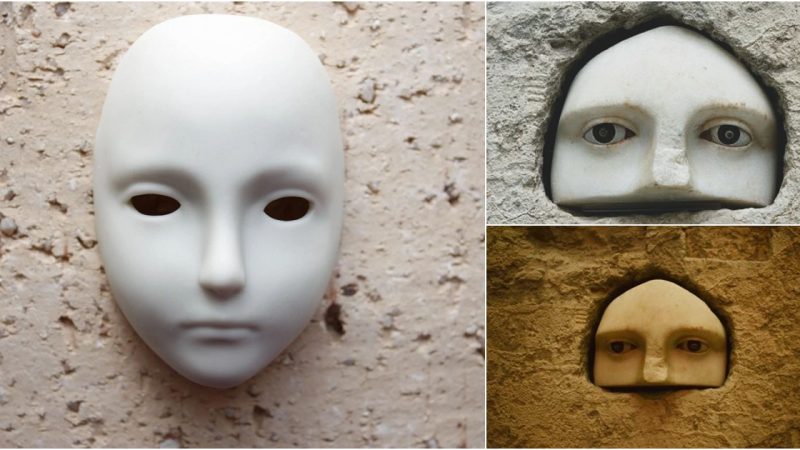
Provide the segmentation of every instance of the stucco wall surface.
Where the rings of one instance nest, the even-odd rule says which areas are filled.
[[[0,308],[0,446],[482,446],[484,441],[483,168],[484,5],[463,3],[429,4],[133,3],[0,3]],[[91,196],[91,167],[94,135],[106,90],[119,58],[139,35],[158,22],[180,15],[207,12],[250,15],[267,19],[294,30],[318,52],[331,77],[340,103],[347,164],[345,223],[338,270],[314,320],[296,342],[263,372],[237,388],[219,391],[191,384],[159,360],[134,333],[111,298],[96,247]]]
[[[487,434],[489,447],[800,447],[800,313],[796,305],[800,290],[796,282],[800,274],[800,231],[793,227],[492,227],[488,228],[487,269],[488,306]],[[697,294],[714,310],[728,329],[730,352],[729,376],[720,388],[675,390],[658,392],[614,392],[597,387],[590,380],[588,360],[592,336],[605,305],[626,290],[655,277],[670,280]]]
[[[651,2],[643,3],[625,2],[525,3],[492,3],[487,4],[487,221],[493,224],[619,223],[800,223],[800,154],[800,8],[798,3]],[[542,180],[544,139],[568,66],[579,58],[590,43],[615,30],[630,28],[657,18],[671,18],[707,34],[731,47],[737,57],[776,91],[779,105],[785,115],[784,125],[787,137],[783,183],[773,204],[763,208],[606,217],[577,216],[559,208],[547,198]]]

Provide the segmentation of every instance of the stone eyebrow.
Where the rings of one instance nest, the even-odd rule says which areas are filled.
[[[724,327],[721,334],[718,330],[703,326],[687,326],[685,327],[681,327],[676,330],[672,333],[673,336],[678,335],[695,335],[702,338],[711,339],[720,339],[725,340],[726,338]]]
[[[710,110],[723,109],[729,109],[748,112],[749,113],[755,115],[763,116],[763,114],[756,109],[748,106],[742,103],[732,102],[718,102],[712,106],[705,106],[699,109],[702,111],[712,109]]]
[[[606,330],[604,331],[598,331],[595,335],[595,339],[598,340],[623,339],[640,338],[642,334],[637,331],[627,327],[626,328]]]
[[[751,126],[765,127],[772,124],[770,117],[766,116],[763,112],[749,107],[742,104],[732,103],[721,103],[711,107],[705,107],[698,110],[693,113],[695,115],[701,115],[706,116],[718,112],[722,113],[715,116],[724,118],[728,112],[734,118],[740,117]],[[706,123],[699,125],[702,127]]]
[[[631,119],[642,116],[650,116],[647,112],[637,105],[627,102],[615,103],[600,105],[585,106],[571,110],[565,114],[563,112],[559,122],[565,121],[584,120],[591,118],[597,118],[617,114],[625,118]]]

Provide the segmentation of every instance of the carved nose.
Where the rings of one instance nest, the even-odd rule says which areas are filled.
[[[689,186],[690,174],[688,160],[685,151],[681,148],[677,146],[667,146],[656,149],[653,163],[652,172],[653,178],[656,186],[676,188],[679,187],[685,187]]]
[[[645,382],[650,383],[657,384],[666,382],[668,377],[668,368],[664,357],[660,354],[656,354],[654,355],[647,355],[645,359],[643,371],[643,378]]]
[[[211,231],[210,238],[207,242],[199,276],[199,283],[203,289],[220,299],[227,299],[233,297],[245,287],[245,272],[242,260],[241,247],[239,240],[232,226],[219,226]]]

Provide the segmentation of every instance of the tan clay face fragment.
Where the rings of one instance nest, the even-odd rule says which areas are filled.
[[[725,330],[719,319],[701,299],[675,283],[663,280],[652,280],[630,289],[611,302],[603,314],[595,338],[594,381],[600,387],[677,386],[715,387],[722,385],[725,379],[727,359],[727,347]]]

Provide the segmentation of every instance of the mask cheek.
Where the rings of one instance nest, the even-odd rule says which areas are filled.
[[[177,324],[180,319],[176,314],[186,302],[190,301],[189,296],[196,295],[183,281],[178,280],[185,277],[175,274],[170,275],[168,270],[153,261],[144,261],[136,255],[125,258],[115,258],[112,262],[108,257],[103,259],[108,261],[106,270],[113,295],[120,308],[139,334],[152,346],[167,342],[175,337]]]
[[[168,340],[174,337],[173,325],[186,318],[179,317],[185,304],[198,296],[199,290],[193,270],[197,267],[198,250],[191,243],[196,240],[196,230],[183,226],[179,233],[175,224],[158,223],[137,217],[135,212],[111,205],[104,208],[98,208],[97,227],[101,255],[114,299],[133,326],[149,345],[153,346],[156,340]]]
[[[252,247],[248,260],[249,273],[253,275],[248,276],[248,296],[253,302],[249,309],[273,338],[288,345],[307,325],[316,312],[329,285],[335,262],[338,244],[318,235],[305,235],[302,241],[295,242],[290,238],[274,241],[271,250],[258,251]]]

